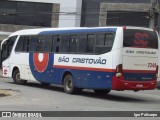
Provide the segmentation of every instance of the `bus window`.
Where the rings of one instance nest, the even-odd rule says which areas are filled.
[[[59,53],[60,49],[60,45],[61,37],[60,35],[55,35],[54,37],[53,35],[53,40],[52,47],[53,45],[52,51],[56,51],[54,52]],[[55,45],[54,46],[54,44],[55,44]]]
[[[156,32],[143,30],[131,29],[128,29],[124,30],[124,39],[123,46],[126,47],[131,47],[146,48],[152,48],[157,49],[158,47],[158,40]]]
[[[61,41],[60,52],[67,53],[68,53],[69,48],[69,44],[68,35],[62,35],[61,37]]]
[[[29,45],[30,43],[30,47],[29,50],[32,51],[36,51],[37,38],[37,36],[31,36],[31,39]]]
[[[9,48],[9,52],[10,54],[13,47],[15,41],[17,37],[18,36],[14,36],[10,38],[9,39],[7,42],[7,44]]]
[[[72,53],[76,53],[77,52],[78,42],[79,40],[78,35],[70,35],[69,40],[69,52]]]
[[[81,34],[80,37],[78,48],[78,53],[86,53],[86,47],[87,39],[87,35]]]
[[[52,36],[51,35],[44,37],[46,38],[44,44],[44,52],[52,52],[52,44],[53,46],[52,40]],[[54,49],[53,48],[53,50],[54,50]]]
[[[112,48],[114,40],[114,36],[116,36],[112,33],[106,33],[105,36],[105,46]]]
[[[89,34],[87,37],[87,42],[86,53],[93,53],[94,51],[95,39],[95,35],[93,34]]]
[[[104,46],[105,44],[105,40],[104,42],[105,36],[105,34],[103,33],[98,33],[96,37],[96,45]]]
[[[95,53],[97,54],[101,54],[107,52],[109,52],[111,49],[113,45],[114,39],[114,33],[98,33],[96,38]]]
[[[96,40],[95,49],[95,53],[98,54],[104,53],[106,51],[105,42],[105,33],[98,33],[96,36]]]
[[[24,36],[20,36],[20,37],[17,43],[15,50],[15,52],[22,52],[23,51],[23,47],[25,40],[24,41]]]
[[[20,36],[19,41],[18,39],[17,45],[15,49],[15,52],[28,52],[29,50],[29,40],[30,40],[29,36]]]
[[[45,37],[46,36],[39,36],[36,44],[36,51],[39,52],[43,52],[44,45]]]
[[[9,54],[8,51],[7,45],[7,41],[5,41],[2,46],[2,52],[1,56],[2,58],[1,59],[2,61],[7,58],[8,54]]]
[[[30,36],[25,36],[24,39],[23,48],[23,52],[29,52],[29,48]]]

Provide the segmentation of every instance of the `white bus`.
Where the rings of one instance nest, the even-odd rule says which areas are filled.
[[[28,81],[38,81],[41,83],[46,85],[53,84],[63,85],[65,92],[70,94],[75,93],[84,89],[93,89],[97,93],[103,94],[108,93],[112,90],[131,90],[135,91],[156,89],[158,70],[158,58],[159,42],[157,32],[152,29],[136,27],[105,27],[89,28],[85,27],[83,28],[52,28],[34,29],[24,30],[18,31],[10,35],[8,39],[3,43],[2,47],[2,51],[5,55],[2,54],[3,62],[3,76],[13,78],[14,82],[18,84],[24,84]]]

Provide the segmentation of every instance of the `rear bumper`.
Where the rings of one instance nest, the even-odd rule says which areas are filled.
[[[115,76],[113,78],[112,85],[112,89],[115,90],[150,90],[155,89],[157,84],[157,80],[149,81],[144,81],[146,82],[142,81],[138,82],[139,81],[134,82],[136,81],[128,81],[120,79]]]

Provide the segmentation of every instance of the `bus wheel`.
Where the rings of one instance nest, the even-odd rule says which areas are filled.
[[[64,91],[69,94],[72,94],[77,93],[81,91],[82,91],[82,89],[74,87],[73,79],[72,75],[69,74],[65,76],[64,79],[63,85],[64,87]]]
[[[95,94],[103,95],[101,94],[107,94],[112,90],[99,90],[96,89],[94,90]]]
[[[26,80],[22,80],[20,77],[20,73],[19,70],[15,70],[13,73],[13,81],[17,84],[22,85],[27,83],[27,81]]]

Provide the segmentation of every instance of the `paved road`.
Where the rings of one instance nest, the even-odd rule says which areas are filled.
[[[0,97],[0,111],[54,111],[155,111],[159,110],[160,112],[160,90],[156,89],[157,90],[147,91],[134,92],[132,91],[111,91],[109,95],[98,96],[94,94],[92,90],[84,90],[83,94],[77,95],[71,95],[64,93],[63,88],[61,87],[56,86],[46,87],[41,86],[39,83],[29,83],[26,85],[19,85],[13,84],[12,80],[7,78],[0,78],[0,89],[10,89],[11,96],[7,97]],[[113,118],[113,119],[122,120],[118,118],[117,118]],[[61,118],[56,118],[59,119],[63,119]],[[148,120],[152,119],[148,118]],[[80,119],[82,118],[77,118]]]

